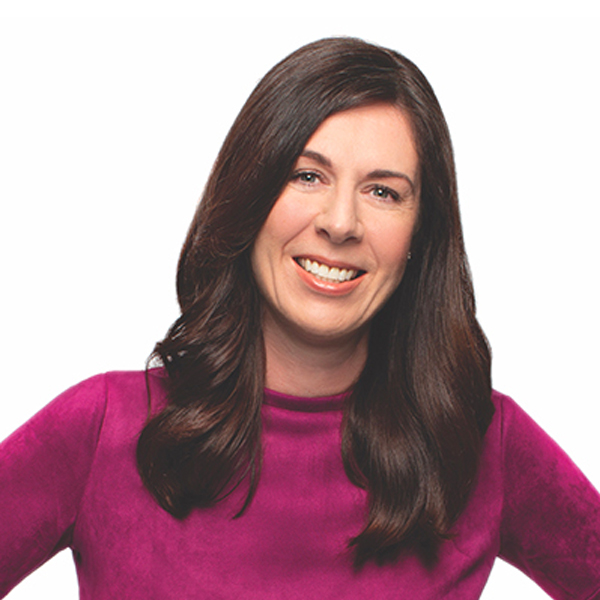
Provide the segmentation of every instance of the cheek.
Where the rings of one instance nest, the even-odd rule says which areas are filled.
[[[268,246],[271,252],[284,251],[287,244],[295,239],[306,230],[314,217],[306,200],[302,201],[293,191],[287,191],[282,194],[273,207],[259,234],[264,240],[263,246]]]
[[[382,227],[374,238],[377,245],[377,252],[379,259],[380,266],[393,277],[395,276],[400,277],[404,271],[411,245],[413,229],[412,223],[397,227]]]
[[[272,270],[276,269],[285,253],[286,245],[296,237],[301,228],[301,213],[284,193],[277,201],[271,210],[256,239],[251,252],[251,264],[254,276],[259,288],[263,291],[269,280],[274,277]]]
[[[281,247],[285,234],[285,230],[283,226],[284,221],[281,216],[276,203],[259,232],[258,236],[254,242],[251,254],[251,262],[254,273],[257,280],[261,279],[261,274],[277,252],[278,247]]]

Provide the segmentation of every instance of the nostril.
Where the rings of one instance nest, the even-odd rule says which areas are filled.
[[[359,223],[356,219],[338,220],[322,218],[316,221],[316,230],[334,243],[342,243],[349,240],[358,240],[361,236],[361,227]]]

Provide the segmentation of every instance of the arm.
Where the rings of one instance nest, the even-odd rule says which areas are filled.
[[[501,534],[501,551],[500,556],[524,572],[551,596],[559,600],[575,599],[586,600],[600,599],[600,495],[569,458],[543,430],[511,400],[503,397],[503,439],[504,499]]]
[[[0,597],[4,596],[24,577],[58,552],[70,545],[79,505],[93,461],[97,442],[105,411],[106,395],[104,376],[97,376],[69,389],[44,408],[0,445]]]

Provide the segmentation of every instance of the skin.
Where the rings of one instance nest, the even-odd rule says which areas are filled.
[[[404,274],[419,211],[418,157],[409,121],[397,107],[380,104],[345,111],[326,119],[310,139],[294,168],[291,177],[258,235],[252,250],[252,268],[264,301],[263,326],[266,355],[266,384],[268,388],[297,396],[316,396],[334,394],[348,389],[355,381],[365,362],[370,322],[399,284]],[[359,277],[343,282],[322,279],[297,264],[307,259],[333,267],[355,270]]]

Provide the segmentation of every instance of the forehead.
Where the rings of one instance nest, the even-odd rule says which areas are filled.
[[[376,163],[376,168],[387,168],[392,166],[410,168],[416,171],[418,161],[412,126],[408,117],[397,107],[386,104],[376,104],[339,112],[325,119],[310,138],[305,147],[305,155],[315,151],[328,158],[333,162],[337,160]]]

